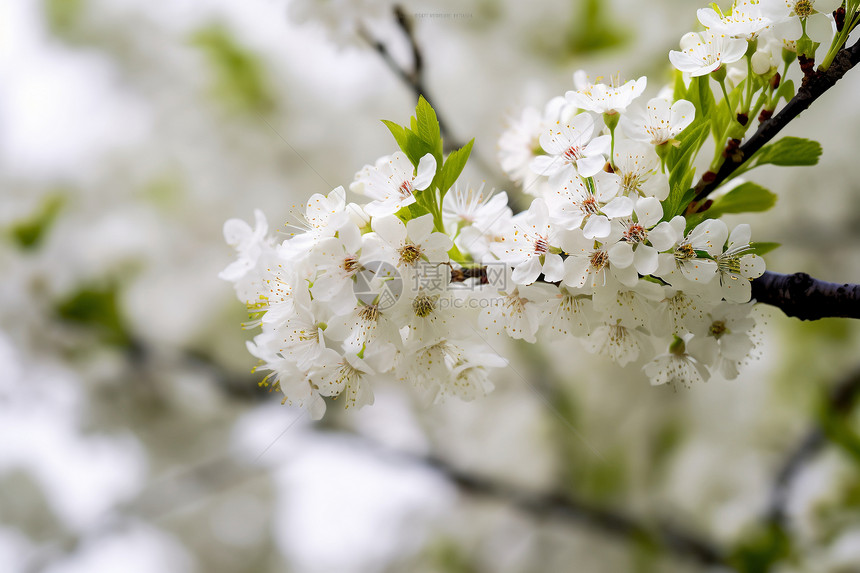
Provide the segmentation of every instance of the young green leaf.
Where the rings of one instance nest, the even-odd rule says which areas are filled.
[[[710,84],[710,79],[708,75],[703,75],[692,79],[688,93],[688,99],[696,106],[697,112],[697,117],[707,118],[711,118],[716,106],[715,99]]]
[[[468,160],[474,143],[474,138],[461,148],[450,153],[440,171],[438,177],[438,187],[443,196],[454,184],[460,175]]]
[[[669,220],[674,216],[683,212],[693,197],[689,192],[695,172],[691,165],[698,151],[707,139],[710,132],[710,121],[697,115],[697,119],[676,137],[680,142],[678,147],[671,150],[667,159],[667,165],[669,172],[670,195],[664,203],[664,213],[663,220]]]
[[[687,94],[687,88],[684,82],[683,73],[678,70],[674,70],[673,100],[673,101],[677,101],[683,99],[688,99]]]
[[[794,81],[790,80],[783,80],[773,97],[773,105],[776,106],[779,102],[780,98],[784,99],[787,102],[794,98],[795,92]]]
[[[716,218],[728,213],[763,212],[773,207],[777,198],[775,194],[755,183],[747,182],[734,188],[724,195],[716,199],[709,209],[705,213],[705,218]]]
[[[772,251],[782,245],[780,243],[772,242],[751,242],[750,245],[751,249],[750,252],[760,256]]]
[[[58,192],[45,197],[37,211],[27,218],[14,223],[9,230],[12,239],[23,249],[33,249],[40,245],[51,229],[65,203],[65,196]]]
[[[720,142],[720,139],[726,136],[726,131],[730,123],[736,120],[735,114],[730,114],[729,109],[737,110],[745,84],[741,83],[729,93],[729,105],[722,103],[713,108],[711,115],[711,131],[715,141],[719,141],[720,145],[725,144],[724,140]]]
[[[409,130],[400,125],[388,120],[381,120],[384,125],[388,128],[401,150],[405,152],[407,145],[409,134]]]
[[[416,132],[419,138],[428,144],[438,163],[441,165],[443,149],[441,136],[440,125],[435,111],[423,96],[420,96],[416,108],[416,120],[417,128],[412,128]]]
[[[823,148],[817,141],[795,137],[785,137],[774,143],[766,146],[753,156],[753,167],[768,164],[783,166],[817,165]]]
[[[407,138],[406,147],[402,149],[414,166],[417,167],[422,157],[429,153],[434,153],[430,146],[413,132],[407,130]],[[437,159],[437,165],[440,163]]]

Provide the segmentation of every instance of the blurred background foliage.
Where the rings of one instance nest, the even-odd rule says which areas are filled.
[[[860,570],[860,415],[853,390],[860,375],[857,323],[834,319],[805,324],[761,308],[758,354],[739,379],[688,389],[650,388],[638,364],[622,369],[561,339],[503,348],[513,365],[498,376],[496,392],[475,403],[424,404],[405,387],[380,387],[374,406],[348,416],[333,403],[326,420],[315,425],[260,387],[245,347],[244,310],[216,275],[233,257],[220,235],[223,221],[263,209],[279,230],[308,195],[348,184],[356,170],[395,149],[379,119],[404,120],[415,106],[414,95],[359,36],[357,25],[384,43],[399,66],[411,66],[410,47],[393,20],[392,4],[384,1],[181,0],[156,5],[140,0],[10,0],[0,9],[0,418],[0,571],[354,572],[709,571],[848,572]],[[582,67],[595,76],[648,74],[652,96],[670,76],[666,53],[695,23],[695,7],[682,0],[551,1],[402,1],[423,52],[425,83],[456,138],[478,138],[464,179],[515,192],[494,164],[496,138],[525,105],[538,105],[571,87],[571,73]],[[787,131],[822,141],[825,156],[817,167],[792,170],[764,167],[752,177],[780,195],[774,211],[750,217],[756,238],[784,245],[767,256],[769,268],[782,272],[804,271],[827,280],[860,282],[856,161],[860,122],[855,99],[860,77],[852,73]]]

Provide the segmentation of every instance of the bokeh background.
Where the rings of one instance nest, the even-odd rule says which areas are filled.
[[[638,363],[622,369],[562,339],[504,348],[512,366],[498,373],[495,392],[477,402],[427,405],[405,387],[378,387],[375,405],[348,415],[331,406],[325,420],[316,424],[257,385],[253,358],[245,351],[244,308],[217,274],[234,257],[220,235],[223,221],[262,209],[277,227],[311,194],[348,184],[357,170],[395,148],[379,118],[405,122],[415,106],[414,94],[357,32],[356,22],[387,46],[396,62],[408,70],[411,52],[387,1],[292,0],[5,0],[0,6],[0,571],[61,573],[264,572],[332,573],[377,572],[860,571],[860,414],[853,406],[860,373],[860,332],[855,322],[834,319],[804,324],[769,308],[760,309],[757,354],[737,380],[714,379],[694,389],[651,388]],[[695,6],[684,0],[634,1],[404,0],[401,4],[423,52],[428,95],[458,140],[477,139],[465,179],[514,193],[495,162],[497,137],[521,110],[572,88],[571,72],[582,67],[592,75],[648,76],[651,96],[671,77],[666,54],[695,23]],[[763,168],[749,176],[780,195],[773,211],[748,217],[756,239],[783,243],[766,257],[771,271],[805,271],[831,281],[860,282],[859,72],[852,72],[785,132],[822,141],[825,153],[819,166],[793,169]],[[731,564],[723,567],[683,546],[686,535],[704,541]]]

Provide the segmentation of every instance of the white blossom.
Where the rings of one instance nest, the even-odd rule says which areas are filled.
[[[434,223],[432,215],[427,214],[410,220],[405,224],[397,217],[392,215],[374,216],[371,223],[374,234],[366,238],[360,261],[364,263],[371,261],[386,261],[400,268],[412,268],[424,261],[435,263],[446,263],[449,259],[448,252],[454,244],[444,233],[434,232]]]
[[[649,100],[644,111],[634,105],[621,118],[619,122],[624,134],[631,139],[649,143],[655,146],[673,142],[675,137],[691,124],[695,117],[695,107],[691,102],[681,99],[672,103],[666,99],[658,97]]]
[[[497,194],[484,193],[484,183],[477,189],[470,187],[461,188],[457,185],[445,195],[442,204],[442,216],[450,236],[454,236],[454,242],[460,251],[469,254],[477,261],[482,261],[489,257],[493,245],[502,241],[504,232],[512,225],[512,212],[508,204],[507,194],[503,191]]]
[[[581,288],[586,287],[593,289],[606,284],[607,278],[607,271],[610,266],[610,259],[609,254],[605,248],[594,241],[585,237],[579,230],[565,233],[562,238],[562,245],[568,256],[564,261],[564,269],[565,273],[562,282],[567,286],[574,288]]]
[[[349,311],[355,304],[356,300],[353,288],[355,275],[363,267],[359,261],[363,243],[362,236],[356,226],[350,221],[339,229],[336,237],[332,237],[322,240],[309,255],[309,262],[315,266],[317,272],[311,291],[315,299],[329,303],[336,314],[342,314]]]
[[[484,192],[485,183],[482,183],[477,189],[471,186],[461,187],[455,183],[455,187],[447,192],[442,202],[442,210],[443,220],[451,235],[456,235],[459,229],[464,226],[474,225],[480,230],[484,231],[490,228],[494,223],[502,218],[511,216],[511,210],[508,204],[507,193],[503,191],[497,194]]]
[[[629,216],[633,210],[633,201],[628,197],[620,195],[620,177],[600,171],[588,183],[575,174],[569,179],[559,182],[547,197],[547,201],[553,220],[561,225],[563,229],[572,230],[582,228],[585,236],[590,239],[608,237],[611,231],[610,219]]]
[[[765,270],[765,264],[763,259],[751,251],[750,241],[751,235],[750,225],[745,224],[737,225],[729,237],[726,251],[716,255],[715,258],[722,288],[722,295],[726,300],[737,303],[744,303],[750,301],[751,291],[750,281],[762,275]]]
[[[714,365],[714,369],[728,379],[737,378],[739,364],[747,358],[754,345],[750,332],[756,324],[750,315],[752,304],[732,304],[723,302],[717,305],[708,312],[705,320],[698,321],[692,330],[694,337],[688,344],[689,351],[705,364]]]
[[[346,210],[345,191],[343,187],[337,187],[326,196],[319,194],[312,195],[306,206],[301,225],[306,230],[283,242],[279,250],[282,258],[300,258],[308,254],[315,245],[325,238],[334,236],[342,224],[346,223],[349,219],[349,215]]]
[[[421,349],[409,357],[406,377],[434,402],[440,402],[451,396],[469,401],[486,394],[494,388],[489,378],[490,368],[498,368],[507,365],[507,361],[485,345],[481,345],[464,339],[442,339],[434,344]]]
[[[658,270],[658,253],[671,248],[675,244],[676,234],[668,222],[658,223],[663,215],[662,205],[655,197],[644,197],[637,200],[634,207],[635,221],[632,217],[616,219],[612,221],[615,232],[611,235],[619,239],[609,249],[610,260],[615,267],[622,268],[633,266],[638,274],[648,275]]]
[[[265,370],[270,372],[260,384],[267,385],[272,384],[284,394],[283,403],[307,409],[312,419],[321,419],[327,407],[318,390],[308,379],[305,373],[298,368],[294,360],[280,355],[275,349],[277,342],[271,333],[262,333],[256,337],[253,342],[249,341],[245,344],[250,354],[260,359],[264,363],[255,370]]]
[[[638,332],[619,322],[612,324],[603,324],[595,328],[585,341],[586,347],[590,352],[604,355],[623,366],[637,359],[642,349],[641,336]]]
[[[605,164],[605,154],[609,151],[611,140],[610,136],[599,136],[592,138],[595,128],[595,121],[589,113],[582,113],[575,116],[568,122],[557,121],[540,135],[540,145],[547,155],[538,155],[531,163],[531,169],[537,174],[550,177],[550,185],[556,179],[571,179],[578,174],[584,177],[591,177],[601,170]]]
[[[759,33],[768,28],[773,21],[763,13],[761,3],[755,0],[735,0],[729,14],[725,15],[711,7],[697,10],[698,19],[703,26],[715,32],[736,38],[752,40],[758,37]]]
[[[590,294],[588,290],[569,288],[561,284],[548,300],[541,305],[542,321],[552,332],[565,337],[569,335],[584,336],[589,333],[591,324],[596,324],[597,320]]]
[[[704,320],[704,309],[707,298],[701,295],[701,291],[693,290],[683,290],[675,288],[669,285],[665,285],[662,299],[656,303],[650,327],[652,334],[659,336],[675,335],[680,336],[690,332]]]
[[[512,120],[499,139],[497,156],[502,169],[511,180],[521,185],[524,192],[534,196],[541,196],[543,188],[541,177],[532,170],[530,166],[533,160],[543,153],[540,142],[541,135],[560,119],[566,104],[565,98],[559,96],[549,101],[546,105],[543,113],[532,107],[525,107],[519,119]]]
[[[690,281],[704,283],[711,281],[716,275],[718,270],[716,261],[712,259],[721,253],[727,237],[728,231],[725,223],[719,220],[710,219],[701,223],[679,242],[672,253],[660,253],[659,258],[659,268],[655,273],[668,279],[672,283],[669,273],[678,269],[684,278]],[[678,234],[682,233],[686,224],[683,217],[678,216],[672,219],[669,223]]]
[[[560,280],[563,274],[563,263],[560,254],[551,250],[556,240],[556,231],[550,223],[549,209],[543,199],[537,198],[532,203],[528,211],[513,217],[511,229],[504,235],[502,242],[492,244],[492,252],[498,256],[500,260],[514,267],[511,279],[518,284],[532,284],[542,272],[547,282],[554,282]]]
[[[607,284],[595,289],[593,297],[594,309],[602,315],[607,323],[623,323],[632,327],[645,327],[649,324],[655,303],[661,300],[663,293],[662,287],[655,283],[638,279],[632,287],[621,284],[611,279]]]
[[[501,277],[496,285],[490,285],[483,300],[487,303],[478,318],[478,326],[490,335],[505,333],[512,338],[534,343],[536,334],[540,324],[541,308],[551,298],[553,286],[544,284],[515,285],[511,278],[510,270],[507,270],[505,276]]]
[[[244,221],[240,219],[231,219],[225,222],[223,232],[227,244],[234,247],[239,257],[218,275],[221,279],[232,281],[238,280],[254,267],[266,242],[268,227],[264,213],[258,209],[254,211],[256,222],[254,230]]]
[[[435,176],[437,166],[435,157],[429,153],[422,157],[415,173],[412,164],[403,152],[399,151],[390,156],[380,158],[374,166],[367,165],[356,175],[355,180],[350,186],[351,191],[364,194],[373,200],[363,207],[366,213],[374,217],[393,214],[403,208],[416,202],[415,192],[427,189]]]
[[[743,57],[747,49],[747,41],[734,38],[722,33],[707,30],[700,33],[691,32],[682,37],[680,43],[681,51],[670,51],[669,56],[670,61],[678,70],[688,73],[693,77],[709,74],[724,65],[738,61]]]
[[[647,85],[647,78],[643,76],[636,80],[630,80],[622,84],[619,78],[613,78],[609,85],[602,83],[589,84],[581,79],[585,72],[580,70],[574,75],[575,83],[581,86],[585,83],[585,87],[580,87],[576,90],[566,92],[565,96],[568,101],[580,109],[602,114],[608,114],[624,112],[629,105],[644,92]]]
[[[674,351],[670,351],[655,358],[644,366],[643,370],[649,378],[652,386],[661,385],[669,383],[679,383],[687,387],[703,382],[706,376],[706,371],[703,365],[690,355],[682,351]]]
[[[805,20],[807,33],[812,40],[823,43],[828,41],[832,34],[829,18],[830,14],[842,5],[842,0],[760,0],[762,12],[775,23],[774,32],[778,38],[788,40],[797,40],[801,37],[803,29],[801,22]]]
[[[373,392],[370,388],[370,380],[379,373],[389,370],[393,364],[395,348],[390,345],[378,344],[361,351],[369,356],[365,358],[351,352],[342,355],[330,349],[325,350],[316,366],[309,374],[309,379],[313,385],[319,389],[319,393],[324,396],[345,396],[345,409],[358,408],[372,404],[374,400]]]
[[[666,200],[669,193],[669,184],[667,176],[662,172],[660,160],[652,146],[641,142],[619,139],[616,144],[613,156],[614,160],[614,172],[619,178],[619,183],[622,194],[632,197],[653,197],[660,201]]]

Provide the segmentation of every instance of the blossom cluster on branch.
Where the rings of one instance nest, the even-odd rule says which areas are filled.
[[[254,227],[234,218],[225,224],[225,237],[238,251],[238,259],[223,272],[262,330],[247,347],[269,373],[264,382],[282,390],[286,403],[306,407],[316,419],[326,411],[324,398],[343,396],[348,408],[373,402],[372,384],[383,377],[408,381],[434,401],[453,396],[470,400],[492,389],[491,371],[508,363],[495,351],[499,336],[536,342],[539,329],[554,338],[577,337],[589,351],[606,355],[623,366],[638,360],[653,384],[693,384],[717,373],[732,379],[754,347],[751,282],[766,270],[761,255],[776,245],[751,242],[751,227],[743,222],[731,229],[719,218],[725,214],[763,211],[774,205],[775,195],[759,185],[734,178],[760,165],[811,165],[822,152],[817,142],[786,137],[745,158],[712,198],[698,196],[693,185],[699,153],[711,139],[714,154],[703,181],[736,152],[751,126],[769,119],[779,104],[794,97],[794,84],[785,78],[796,59],[805,74],[825,36],[809,36],[823,22],[831,31],[830,46],[820,66],[827,67],[856,23],[857,7],[831,1],[737,0],[725,14],[714,6],[697,11],[705,31],[686,34],[668,59],[676,69],[674,83],[646,100],[647,79],[592,81],[582,70],[573,74],[574,89],[549,101],[543,110],[527,109],[499,139],[500,167],[534,199],[527,211],[513,214],[505,192],[494,193],[458,181],[471,152],[472,142],[446,155],[435,110],[422,97],[408,126],[384,121],[400,149],[359,170],[348,189],[365,200],[349,203],[344,187],[311,197],[300,216],[299,231],[281,242],[269,234],[265,216],[258,210]]]

